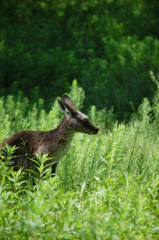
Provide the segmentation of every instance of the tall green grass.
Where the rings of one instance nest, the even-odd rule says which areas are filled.
[[[38,168],[39,175],[36,178],[36,184],[32,184],[31,180],[24,178],[24,173],[20,170],[16,172],[7,166],[14,148],[8,149],[8,163],[0,162],[0,239],[43,239],[86,239],[90,240],[95,239],[159,239],[159,146],[158,123],[156,117],[158,113],[157,107],[157,103],[151,106],[148,100],[145,98],[137,113],[134,113],[130,122],[126,124],[119,124],[114,120],[113,113],[105,110],[99,111],[92,105],[89,112],[90,117],[100,128],[100,133],[96,136],[92,136],[81,134],[76,134],[71,147],[67,154],[59,163],[56,174],[53,178],[49,169],[43,177],[43,162],[47,160],[47,156],[41,157],[41,164]],[[47,113],[44,109],[42,99],[38,103],[30,108],[27,99],[22,100],[15,100],[12,96],[8,96],[6,99],[0,98],[0,141],[17,131],[28,129],[35,130],[48,130],[56,127],[62,116],[55,101],[51,110]],[[86,103],[83,90],[79,88],[75,80],[69,93],[80,109]]]

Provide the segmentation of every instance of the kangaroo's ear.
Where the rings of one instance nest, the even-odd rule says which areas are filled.
[[[61,111],[65,113],[67,116],[71,116],[75,115],[76,112],[69,104],[65,103],[58,98],[56,98],[57,101],[59,105]]]
[[[59,105],[60,110],[65,113],[66,113],[66,111],[64,103],[57,97],[56,98],[56,99]]]
[[[76,108],[74,104],[70,98],[66,95],[64,95],[63,98],[64,105],[65,103],[68,107],[69,106],[74,110],[76,110]]]

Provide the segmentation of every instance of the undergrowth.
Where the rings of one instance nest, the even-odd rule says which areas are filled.
[[[159,146],[158,123],[156,117],[158,113],[157,104],[157,96],[155,96],[155,105],[151,106],[148,100],[144,99],[137,113],[133,115],[131,121],[126,124],[119,124],[114,120],[114,116],[112,111],[107,112],[106,110],[99,111],[93,106],[90,107],[89,115],[91,120],[99,126],[100,132],[97,136],[93,136],[81,134],[76,134],[71,147],[66,156],[59,162],[56,174],[53,178],[49,169],[44,173],[44,162],[47,161],[47,156],[39,156],[40,163],[37,167],[37,173],[33,185],[31,178],[26,178],[24,173],[21,168],[16,172],[9,165],[14,148],[8,148],[8,159],[6,163],[0,161],[0,239],[68,239],[115,239],[159,239]],[[0,98],[0,141],[17,131],[29,129],[32,130],[48,130],[56,127],[62,116],[55,101],[52,108],[48,113],[44,110],[42,99],[30,109],[27,99],[16,101],[9,95],[6,99]],[[70,94],[74,101],[80,109],[86,101],[83,90],[79,88],[76,81],[74,80]]]

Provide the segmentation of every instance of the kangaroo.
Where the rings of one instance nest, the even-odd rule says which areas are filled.
[[[86,115],[77,110],[74,104],[70,98],[66,95],[64,95],[62,100],[56,98],[59,105],[60,110],[65,113],[65,115],[58,127],[56,129],[48,131],[23,131],[16,133],[2,142],[0,144],[0,149],[3,148],[3,152],[7,143],[10,147],[15,146],[17,147],[14,152],[11,166],[17,169],[21,166],[24,170],[29,169],[33,166],[34,162],[29,159],[35,157],[36,154],[42,154],[40,155],[48,154],[48,157],[52,159],[49,162],[49,166],[52,167],[52,174],[54,174],[56,170],[56,167],[59,161],[66,153],[70,147],[74,134],[78,132],[89,134],[97,134],[99,130],[89,119]]]

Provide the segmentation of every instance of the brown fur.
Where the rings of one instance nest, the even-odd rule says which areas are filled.
[[[47,155],[53,159],[48,162],[52,167],[52,173],[55,173],[56,166],[60,158],[64,156],[68,150],[70,146],[75,132],[81,132],[89,134],[97,134],[98,128],[93,125],[89,120],[87,116],[76,110],[75,106],[69,97],[65,95],[62,101],[57,98],[60,108],[65,114],[65,116],[57,128],[53,130],[45,132],[39,131],[23,131],[16,133],[12,136],[8,138],[1,143],[0,144],[0,148],[4,148],[7,144],[10,146],[14,146],[19,147],[15,150],[14,155],[17,156],[13,158],[13,162],[11,166],[18,167],[22,167],[25,169],[30,169],[33,163],[28,157],[34,157],[36,153],[45,154],[49,154]]]

